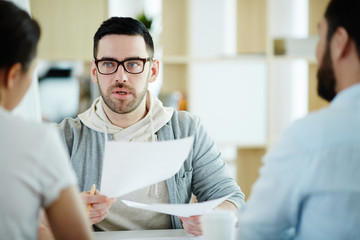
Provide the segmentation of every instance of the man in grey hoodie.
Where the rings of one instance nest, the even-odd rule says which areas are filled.
[[[214,143],[203,127],[199,119],[190,113],[162,106],[161,102],[148,91],[148,84],[155,81],[159,72],[159,61],[153,58],[154,52],[152,37],[142,23],[134,19],[113,17],[103,22],[94,37],[94,59],[91,63],[91,80],[98,85],[101,96],[95,100],[91,107],[75,119],[68,118],[62,121],[59,126],[62,137],[71,157],[71,162],[77,175],[82,196],[85,204],[91,204],[89,217],[96,230],[121,230],[183,228],[190,233],[197,235],[202,234],[199,216],[185,218],[131,208],[121,202],[103,195],[98,190],[93,197],[88,191],[94,182],[99,188],[101,176],[105,137],[114,141],[140,141],[145,142],[171,140],[194,136],[194,142],[189,155],[178,173],[166,180],[122,196],[122,199],[137,201],[145,203],[189,203],[193,194],[199,202],[220,198],[231,193],[234,194],[215,209],[231,210],[236,214],[238,208],[244,204],[244,195],[235,181],[231,176]]]

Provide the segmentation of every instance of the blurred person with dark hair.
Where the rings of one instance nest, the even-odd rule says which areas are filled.
[[[36,65],[36,51],[40,33],[40,29],[38,23],[30,18],[28,14],[8,1],[0,0],[0,127],[0,187],[1,191],[0,198],[0,239],[37,239],[48,233],[41,230],[46,228],[39,228],[40,208],[44,209],[47,215],[51,229],[55,239],[91,239],[90,225],[86,218],[85,209],[78,194],[77,182],[56,128],[38,123],[29,122],[14,116],[10,113],[20,102],[31,85],[33,73]]]

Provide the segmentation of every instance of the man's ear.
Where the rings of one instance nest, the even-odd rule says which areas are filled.
[[[336,60],[342,58],[347,55],[349,50],[350,40],[351,40],[347,31],[342,27],[338,27],[332,38],[331,45],[332,48],[331,51],[333,59]]]
[[[159,73],[159,61],[156,59],[154,59],[151,64],[151,70],[150,74],[151,74],[149,82],[154,82],[156,80]]]
[[[90,73],[92,81],[97,84],[98,82],[97,74],[97,70],[96,65],[94,60],[91,61],[90,70],[91,72]]]
[[[10,67],[5,75],[5,88],[10,89],[12,89],[15,85],[16,87],[17,82],[21,79],[22,73],[22,66],[20,63],[16,63]]]

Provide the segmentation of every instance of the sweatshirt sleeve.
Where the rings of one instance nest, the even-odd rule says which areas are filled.
[[[192,155],[193,174],[192,179],[193,191],[199,201],[205,201],[219,198],[232,193],[234,194],[227,200],[236,205],[238,208],[244,205],[244,195],[235,180],[231,175],[228,166],[221,158],[221,154],[217,148],[214,141],[206,131],[199,118],[194,117],[194,122],[190,125],[195,129],[194,138],[194,143]]]

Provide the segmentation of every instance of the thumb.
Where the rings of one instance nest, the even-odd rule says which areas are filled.
[[[111,207],[112,204],[113,205],[116,201],[116,199],[114,198],[109,198],[109,201],[108,201]]]

